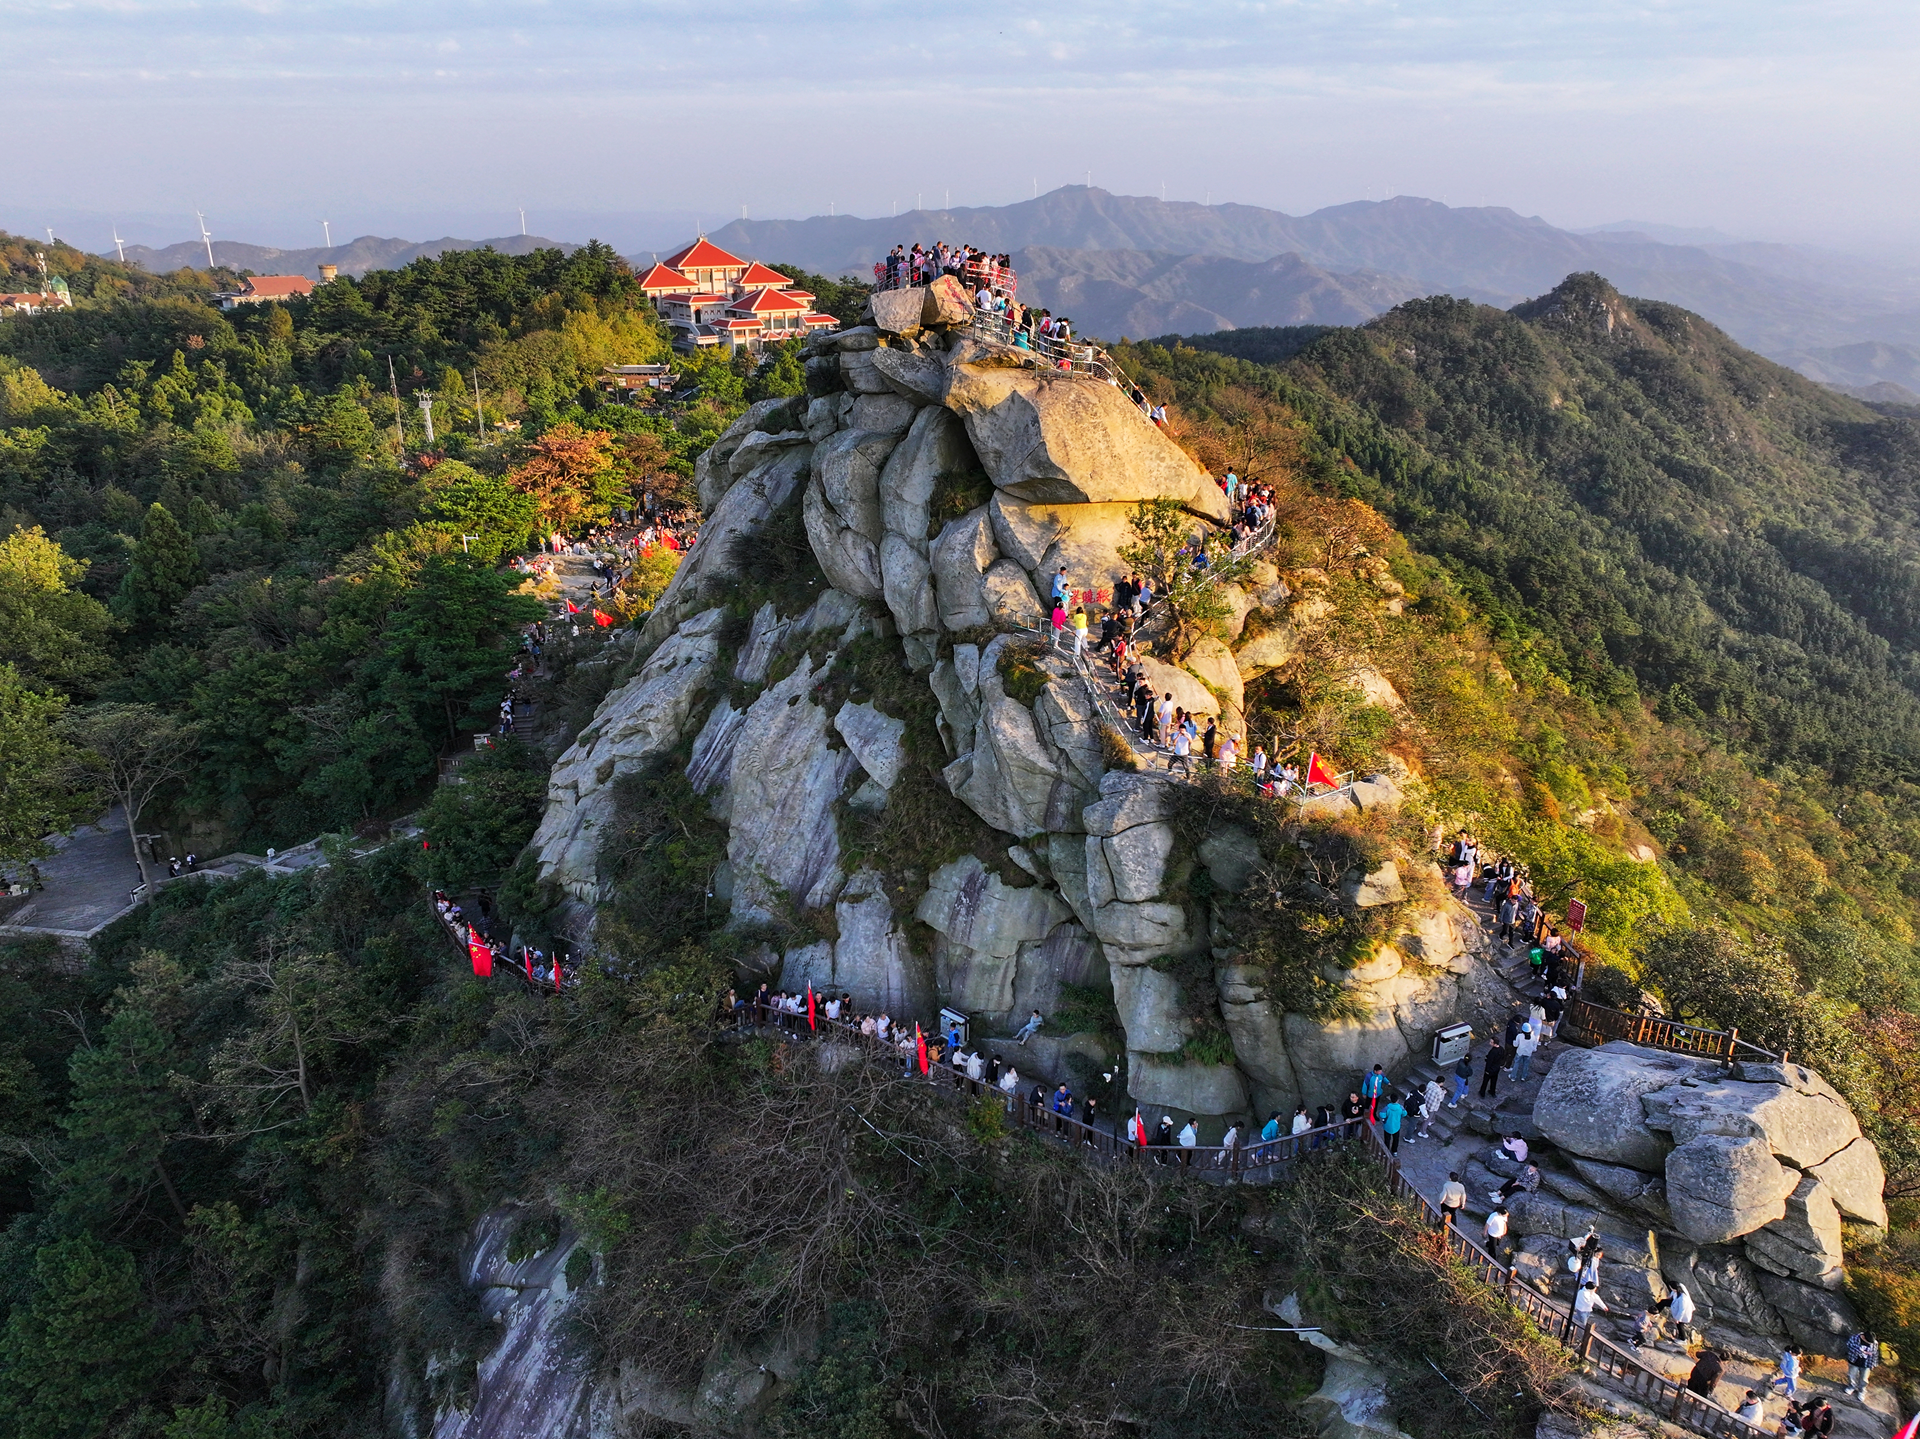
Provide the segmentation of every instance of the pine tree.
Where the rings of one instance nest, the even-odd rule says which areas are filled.
[[[151,634],[167,627],[180,601],[206,577],[192,540],[162,504],[156,502],[149,507],[140,537],[133,547],[128,569],[114,603],[115,612],[134,629]]]

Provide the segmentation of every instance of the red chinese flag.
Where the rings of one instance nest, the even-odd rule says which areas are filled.
[[[1320,784],[1337,789],[1336,781],[1322,762],[1316,751],[1310,755],[1307,777],[1308,785]]]
[[[580,608],[569,599],[566,603],[567,613],[572,614],[580,613]]]
[[[816,1014],[816,997],[809,982],[807,995],[808,1005],[808,1016],[810,1029],[817,1029]]]
[[[477,937],[470,937],[468,945],[470,957],[475,975],[479,977],[490,977],[492,970],[492,951],[487,942]]]
[[[533,983],[535,979],[531,962],[531,951],[529,947],[523,945],[523,959],[525,966],[526,977],[529,983]]]
[[[916,1039],[918,1064],[921,1074],[926,1075],[929,1071],[929,1061],[927,1047],[924,1035],[917,1021],[916,1023]]]
[[[595,624],[602,627],[609,627],[613,622],[612,617],[595,609],[593,617]]]
[[[561,992],[562,978],[562,971],[560,957],[556,954],[553,961],[552,970],[552,976],[555,988],[557,994]]]

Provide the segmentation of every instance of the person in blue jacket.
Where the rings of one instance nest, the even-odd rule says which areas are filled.
[[[1407,1116],[1407,1110],[1398,1094],[1389,1094],[1387,1103],[1381,1113],[1381,1122],[1389,1152],[1397,1154],[1403,1125]]]

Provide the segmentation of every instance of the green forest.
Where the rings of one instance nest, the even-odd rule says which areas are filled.
[[[507,1202],[523,1216],[516,1254],[579,1236],[568,1282],[596,1284],[568,1336],[590,1363],[649,1357],[665,1383],[689,1381],[727,1339],[800,1314],[819,1353],[761,1422],[787,1436],[1308,1434],[1298,1407],[1317,1375],[1258,1302],[1275,1285],[1408,1357],[1394,1399],[1425,1439],[1525,1439],[1541,1405],[1571,1403],[1549,1345],[1451,1267],[1358,1167],[1279,1198],[1098,1172],[1006,1130],[998,1108],[953,1112],[859,1067],[816,1071],[769,1042],[717,1043],[711,1017],[740,950],[706,888],[727,839],[675,768],[633,776],[610,856],[609,956],[561,1000],[474,978],[424,899],[485,886],[534,935],[553,900],[515,860],[540,813],[551,753],[505,742],[435,787],[436,763],[489,717],[517,631],[545,608],[502,563],[552,524],[592,522],[642,489],[689,499],[692,461],[750,401],[803,392],[798,356],[671,356],[682,386],[655,408],[606,404],[601,368],[670,358],[667,335],[610,249],[463,252],[320,287],[311,299],[221,312],[208,301],[232,273],[149,275],[56,246],[46,252],[75,307],[0,325],[0,858],[26,858],[45,834],[98,812],[82,751],[128,714],[187,756],[153,803],[172,831],[251,848],[328,836],[326,868],[166,887],[70,965],[47,943],[0,950],[0,1435],[217,1439],[418,1432],[467,1395],[494,1334],[458,1269],[476,1215]],[[1907,1076],[1920,1021],[1920,555],[1917,417],[1840,398],[1740,349],[1698,318],[1580,277],[1512,312],[1436,297],[1358,327],[1164,338],[1115,350],[1202,464],[1277,485],[1285,568],[1320,571],[1344,618],[1335,639],[1371,654],[1409,699],[1405,722],[1299,673],[1248,687],[1248,718],[1355,767],[1393,753],[1428,780],[1433,820],[1465,824],[1592,901],[1595,992],[1789,1046],[1848,1090],[1887,1156],[1896,1233],[1851,1257],[1856,1300],[1900,1346],[1920,1354],[1920,1089]],[[615,677],[588,657],[554,682],[563,745]],[[805,540],[788,534],[749,566],[754,586],[818,581]],[[865,290],[783,267],[849,321]],[[41,248],[0,236],[0,264],[28,283]],[[348,850],[412,814],[426,842]],[[905,673],[876,648],[865,687],[882,694]]]

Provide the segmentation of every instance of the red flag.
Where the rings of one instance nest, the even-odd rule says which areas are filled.
[[[807,992],[808,1014],[810,1029],[817,1029],[816,1014],[816,996],[809,983]]]
[[[1328,771],[1316,751],[1310,757],[1306,779],[1308,785],[1322,784],[1332,788],[1338,787],[1334,778]]]
[[[921,1074],[926,1075],[929,1071],[929,1058],[925,1038],[918,1022],[916,1022],[916,1039],[918,1063]]]
[[[1915,1439],[1920,1433],[1920,1413],[1912,1417],[1896,1432],[1892,1439]]]
[[[470,934],[468,943],[469,953],[475,975],[479,977],[491,977],[493,955],[490,946],[476,934]]]
[[[562,971],[560,957],[556,952],[552,967],[552,975],[555,988],[557,994],[561,992],[562,976]]]
[[[533,983],[535,979],[531,962],[531,951],[529,947],[523,945],[523,959],[525,966],[526,976],[529,983]]]
[[[568,614],[577,614],[581,612],[579,607],[570,600],[566,601],[566,609]]]
[[[610,626],[613,622],[612,617],[596,609],[593,613],[593,618],[596,625],[603,627]]]

